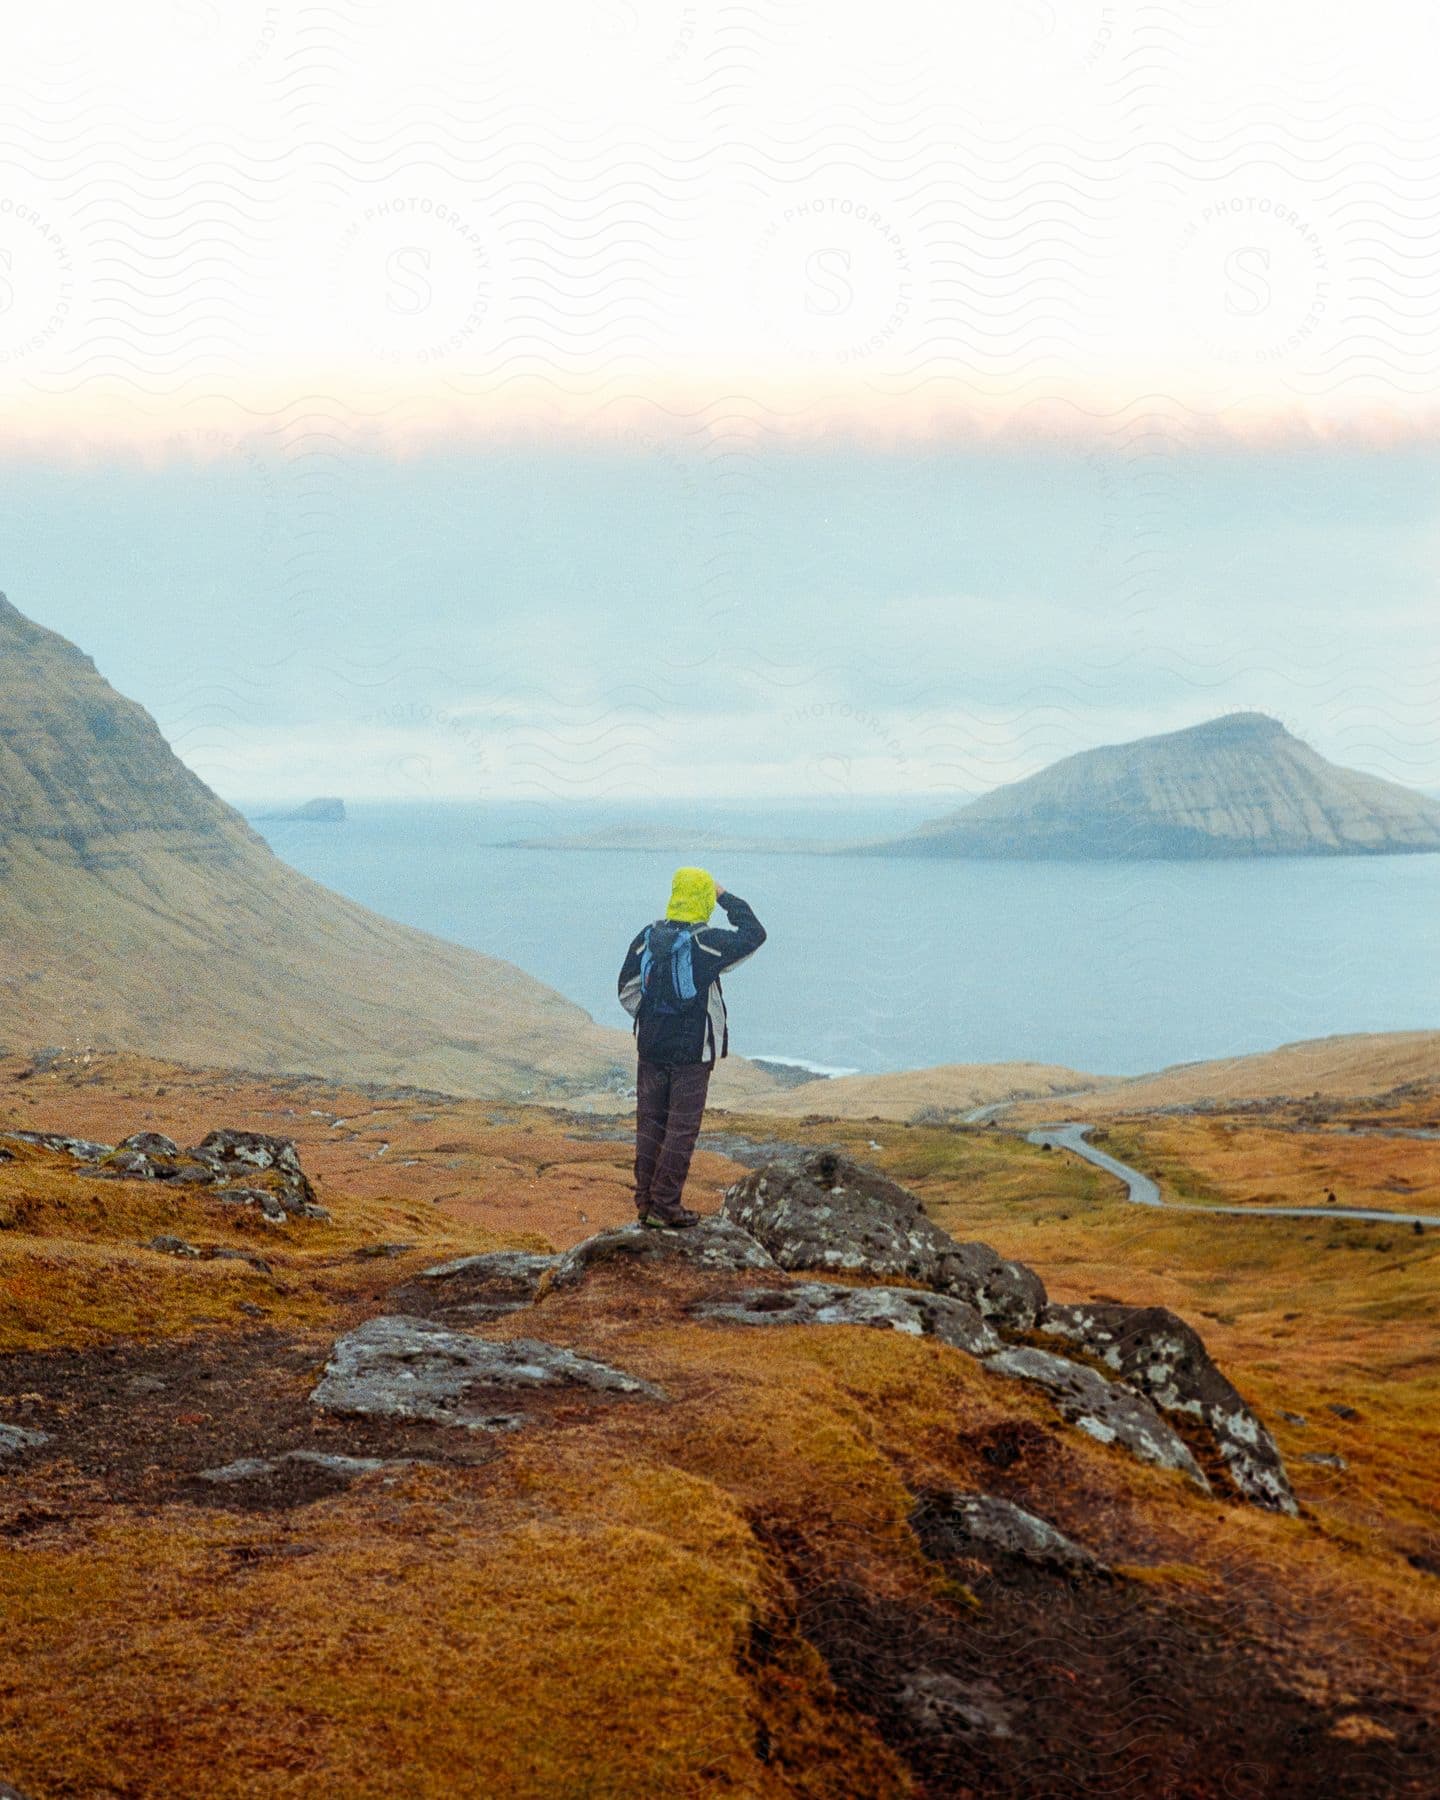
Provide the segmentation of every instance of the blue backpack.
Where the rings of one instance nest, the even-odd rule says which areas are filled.
[[[664,1015],[678,1014],[686,1010],[696,997],[693,956],[694,928],[663,921],[647,927],[644,932],[641,962],[641,1007],[648,1012]],[[658,943],[653,941],[656,933],[662,934]]]

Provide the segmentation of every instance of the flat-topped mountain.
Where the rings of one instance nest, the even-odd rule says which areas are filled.
[[[0,595],[0,936],[4,943],[4,1034],[9,1044],[118,1046],[215,1066],[308,1071],[344,1079],[403,1083],[458,1092],[565,1097],[629,1081],[630,1041],[513,966],[387,920],[299,875],[174,755],[145,709],[115,692],[76,646],[30,621]]]
[[[1440,852],[1440,804],[1415,790],[1333,764],[1265,714],[1240,712],[1175,732],[1078,753],[895,839],[865,846],[866,853],[1005,859],[1196,858]]]

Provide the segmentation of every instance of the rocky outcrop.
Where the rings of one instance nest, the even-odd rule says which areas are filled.
[[[871,854],[1020,858],[1204,858],[1440,851],[1440,803],[1414,789],[1332,764],[1273,719],[1257,713],[1234,713],[1184,730],[1078,753],[896,839],[863,847]]]
[[[968,1303],[946,1296],[898,1287],[852,1287],[834,1284],[798,1283],[788,1287],[744,1290],[732,1299],[701,1302],[694,1309],[695,1315],[719,1323],[750,1325],[860,1325],[893,1330],[915,1336],[932,1336],[943,1343],[977,1356],[999,1349],[1000,1341],[992,1327]]]
[[[316,1407],[339,1413],[426,1421],[473,1431],[512,1428],[524,1422],[524,1412],[494,1410],[490,1402],[500,1394],[517,1395],[548,1388],[577,1388],[608,1397],[665,1397],[655,1385],[559,1346],[530,1340],[494,1342],[471,1337],[424,1318],[384,1316],[369,1320],[336,1341],[323,1376],[309,1398]]]
[[[994,1552],[1040,1566],[1075,1573],[1097,1574],[1105,1571],[1097,1558],[1051,1523],[1005,1499],[978,1492],[935,1491],[921,1496],[911,1516],[912,1527],[927,1554],[941,1561]]]
[[[0,1138],[58,1151],[75,1159],[76,1172],[95,1179],[152,1181],[214,1189],[213,1197],[224,1204],[252,1207],[273,1224],[295,1218],[326,1220],[331,1215],[317,1203],[314,1190],[302,1167],[293,1140],[224,1128],[212,1132],[195,1149],[183,1150],[164,1134],[145,1132],[130,1135],[116,1147],[50,1133],[18,1132],[0,1133]],[[189,1253],[178,1239],[151,1247],[171,1248],[176,1255]]]
[[[1117,1443],[1140,1459],[1163,1468],[1181,1470],[1197,1486],[1208,1491],[1210,1485],[1187,1447],[1149,1401],[1121,1382],[1111,1381],[1092,1368],[1033,1347],[1019,1346],[1002,1350],[985,1358],[985,1366],[994,1373],[1037,1384],[1046,1391],[1063,1417],[1102,1443]]]
[[[839,1271],[907,1277],[967,1302],[985,1317],[1013,1329],[1029,1329],[1046,1302],[1043,1285],[1034,1271],[1008,1261],[984,1243],[958,1243],[926,1217],[918,1199],[897,1183],[833,1150],[822,1150],[794,1160],[772,1162],[749,1174],[725,1192],[722,1215],[758,1239],[783,1269]]]
[[[21,1454],[29,1450],[43,1447],[49,1440],[48,1434],[37,1430],[0,1422],[0,1459]]]
[[[648,1229],[634,1223],[600,1233],[580,1243],[557,1260],[549,1284],[559,1290],[580,1283],[593,1269],[606,1264],[677,1264],[707,1271],[777,1271],[780,1266],[756,1238],[723,1216],[704,1219],[700,1225],[680,1231]]]
[[[0,1140],[31,1145],[64,1153],[80,1161],[95,1162],[112,1153],[110,1146],[91,1141],[55,1133],[20,1130],[7,1130],[0,1133]]]
[[[1082,1346],[1167,1413],[1189,1417],[1204,1426],[1238,1491],[1249,1503],[1293,1514],[1297,1509],[1280,1453],[1270,1433],[1210,1357],[1197,1332],[1167,1308],[1096,1304],[1048,1305],[1039,1323],[1042,1332]]]

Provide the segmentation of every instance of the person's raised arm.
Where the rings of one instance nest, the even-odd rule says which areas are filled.
[[[718,973],[730,968],[754,953],[766,940],[767,933],[747,901],[716,883],[717,903],[725,913],[731,929],[707,929],[700,941],[701,947],[716,959],[712,972]]]

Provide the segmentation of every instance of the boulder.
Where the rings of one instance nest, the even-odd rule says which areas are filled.
[[[47,1433],[11,1424],[0,1423],[0,1458],[17,1455],[29,1450],[39,1448],[50,1441]]]
[[[1041,1349],[1013,1346],[986,1357],[984,1365],[995,1373],[1037,1384],[1048,1392],[1062,1416],[1101,1442],[1120,1444],[1142,1460],[1164,1468],[1182,1470],[1195,1485],[1208,1491],[1209,1484],[1187,1447],[1146,1398],[1122,1383],[1108,1380],[1096,1370]]]
[[[126,1137],[117,1147],[117,1151],[134,1152],[148,1158],[162,1157],[175,1158],[181,1154],[179,1145],[169,1137],[157,1132],[143,1131]]]
[[[1249,1503],[1291,1514],[1298,1511],[1280,1453],[1268,1430],[1210,1358],[1202,1339],[1191,1326],[1167,1308],[1100,1303],[1047,1306],[1039,1322],[1040,1331],[1080,1345],[1166,1412],[1199,1420],[1217,1449],[1239,1494]]]
[[[430,1320],[400,1315],[373,1318],[336,1341],[322,1379],[310,1396],[312,1404],[334,1412],[429,1421],[470,1430],[505,1429],[523,1423],[523,1414],[494,1412],[485,1402],[487,1396],[561,1387],[581,1388],[609,1396],[665,1397],[655,1385],[562,1347],[530,1340],[492,1342],[471,1337]]]
[[[191,1153],[196,1161],[214,1171],[219,1180],[227,1183],[239,1175],[242,1179],[241,1191],[255,1192],[260,1190],[246,1187],[243,1178],[258,1172],[272,1172],[277,1177],[273,1188],[285,1213],[307,1216],[329,1216],[306,1211],[315,1204],[315,1192],[303,1170],[293,1140],[227,1128],[210,1132]]]
[[[926,1216],[917,1197],[878,1171],[855,1162],[832,1148],[756,1168],[725,1192],[721,1215],[756,1237],[783,1268],[904,1276],[965,1301],[985,1316],[1014,1329],[1029,1329],[1046,1300],[1042,1282],[1029,1268],[1003,1260],[988,1244],[958,1243]]]
[[[1001,1342],[992,1328],[970,1304],[950,1297],[906,1288],[884,1287],[855,1288],[837,1284],[799,1283],[786,1287],[745,1290],[732,1299],[703,1302],[694,1308],[695,1316],[719,1323],[750,1325],[859,1325],[898,1331],[915,1336],[931,1336],[948,1345],[978,1356],[997,1350]]]
[[[450,1283],[462,1278],[466,1284],[475,1283],[512,1292],[518,1297],[533,1298],[542,1276],[561,1260],[556,1255],[515,1251],[501,1251],[460,1257],[421,1271],[417,1279],[432,1282]]]
[[[780,1266],[756,1238],[723,1216],[705,1218],[700,1225],[680,1230],[659,1230],[631,1224],[605,1231],[581,1242],[557,1260],[550,1285],[560,1289],[580,1283],[590,1271],[603,1264],[682,1264],[708,1271],[761,1271],[778,1274]]]
[[[1104,1573],[1104,1567],[1096,1557],[1049,1522],[1004,1499],[978,1492],[938,1491],[921,1496],[911,1522],[926,1553],[940,1560],[991,1552],[1071,1573]]]

